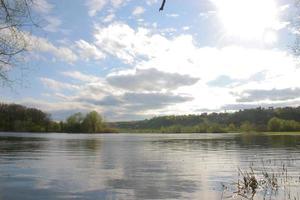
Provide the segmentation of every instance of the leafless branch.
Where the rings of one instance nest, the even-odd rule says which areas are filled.
[[[160,8],[159,11],[163,11],[165,6],[166,0],[163,0]]]

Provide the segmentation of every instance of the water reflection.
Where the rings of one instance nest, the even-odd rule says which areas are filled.
[[[221,183],[229,183],[237,178],[237,167],[248,167],[251,163],[258,164],[262,161],[275,160],[279,162],[271,162],[273,167],[289,160],[288,168],[295,176],[299,174],[298,170],[300,155],[300,136],[262,136],[227,134],[153,135],[81,135],[53,134],[49,135],[37,134],[12,135],[8,134],[0,134],[0,199],[220,199],[222,191]]]

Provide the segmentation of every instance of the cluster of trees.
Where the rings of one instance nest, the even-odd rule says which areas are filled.
[[[105,124],[102,118],[96,111],[93,111],[85,115],[81,113],[76,113],[67,118],[66,122],[65,123],[61,122],[60,124],[60,128],[65,132],[74,133],[105,133],[116,132],[116,130],[108,127],[106,123]]]
[[[112,123],[111,125],[126,132],[148,132],[179,133],[183,132],[192,133],[203,133],[234,132],[247,132],[254,131],[258,132],[273,131],[300,131],[299,121],[300,123],[300,107],[270,108],[260,108],[242,110],[231,113],[204,113],[200,115],[163,116],[141,121],[121,122]],[[280,124],[279,128],[276,124]]]
[[[300,129],[300,122],[298,122],[294,120],[285,120],[275,117],[273,117],[273,118],[269,120],[268,125],[268,130],[271,131],[275,132],[288,131],[299,131]]]
[[[95,111],[93,111],[85,115],[81,113],[77,113],[72,115],[65,121],[58,122],[51,120],[50,115],[40,110],[33,108],[28,108],[24,106],[15,104],[0,104],[0,131],[23,132],[56,132],[79,133],[103,133],[116,132],[116,130],[108,127],[100,115]]]
[[[46,132],[50,128],[51,124],[50,116],[47,114],[37,109],[33,108],[27,108],[23,106],[15,104],[0,104],[0,131],[10,131],[21,132],[25,131],[34,132]]]

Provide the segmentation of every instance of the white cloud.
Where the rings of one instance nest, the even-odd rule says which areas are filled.
[[[132,15],[137,16],[138,16],[144,13],[145,11],[146,10],[142,7],[140,6],[136,6],[138,7],[135,7],[132,13]]]
[[[230,91],[240,91],[257,87],[276,88],[281,87],[282,83],[285,87],[299,87],[299,81],[296,81],[298,74],[294,57],[288,53],[277,49],[261,48],[253,48],[233,45],[220,47],[199,46],[194,40],[193,36],[188,34],[183,34],[171,37],[167,37],[144,28],[138,28],[134,29],[123,23],[115,23],[105,27],[98,27],[95,33],[96,45],[104,51],[113,56],[120,59],[124,62],[133,64],[138,69],[150,69],[155,68],[160,71],[171,73],[187,74],[193,77],[202,78],[197,84],[177,89],[176,93],[192,94],[195,98],[193,103],[188,102],[184,108],[189,109],[199,107],[213,109],[220,108],[222,105],[236,102],[236,97],[231,94]],[[256,81],[241,81],[229,88],[213,88],[207,85],[207,82],[214,80],[220,76],[228,76],[235,80],[249,80],[258,73],[264,71],[264,80]],[[205,97],[203,97],[202,93],[206,93]],[[176,104],[176,108],[181,107]]]
[[[77,51],[81,58],[99,60],[109,57],[109,59],[118,59],[125,64],[131,64],[130,69],[116,71],[103,78],[77,71],[61,72],[64,76],[81,81],[79,85],[58,82],[52,79],[42,78],[43,83],[54,90],[61,91],[65,89],[72,90],[72,95],[63,96],[63,101],[67,101],[72,105],[78,104],[80,108],[89,109],[97,108],[104,112],[110,112],[129,114],[147,114],[152,115],[159,114],[194,113],[204,108],[213,110],[217,110],[227,105],[234,105],[238,100],[239,96],[234,94],[242,94],[256,89],[281,91],[282,88],[299,88],[300,69],[296,67],[294,57],[288,53],[278,49],[246,47],[234,45],[220,46],[200,46],[191,34],[179,34],[172,36],[164,36],[160,30],[152,30],[140,27],[134,28],[122,22],[116,22],[108,25],[96,26],[94,33],[94,43],[89,43],[84,40],[80,40],[76,42]],[[63,46],[59,47],[55,46],[45,39],[34,37],[37,43],[33,48],[40,51],[52,53],[58,58],[72,63],[78,59],[77,55],[69,48]],[[154,101],[145,101],[152,96],[158,99]],[[140,106],[134,107],[134,103],[140,103],[145,102]],[[263,72],[263,76],[257,77],[258,72]],[[190,82],[185,82],[190,78],[194,79]],[[165,93],[169,87],[171,93]],[[134,102],[137,98],[141,102]],[[172,82],[179,79],[179,82]],[[165,103],[162,101],[170,101]]]
[[[33,5],[33,9],[37,12],[43,16],[40,16],[44,18],[46,23],[48,23],[42,28],[46,31],[52,32],[56,32],[59,30],[59,26],[62,24],[62,20],[57,16],[55,16],[51,15],[52,10],[53,12],[54,5],[50,3],[46,0],[39,0],[31,2]]]
[[[72,77],[71,78],[85,82],[95,82],[100,81],[100,78],[96,77],[96,76],[84,74],[78,71],[64,71],[66,72],[62,72],[62,74],[68,77]]]
[[[76,44],[78,48],[79,53],[81,57],[87,60],[93,59],[96,60],[100,60],[105,58],[105,54],[94,45],[87,42],[83,40],[80,40],[76,42]]]
[[[126,0],[111,0],[111,3],[113,7],[118,7],[122,5]]]
[[[42,14],[49,14],[52,10],[54,6],[51,4],[46,0],[40,0],[36,1],[33,1],[33,9],[38,12]]]
[[[41,37],[33,36],[35,35],[26,34],[27,37],[30,42],[28,47],[27,48],[32,51],[40,52],[49,53],[53,54],[55,57],[63,61],[65,61],[69,63],[73,63],[73,62],[77,61],[78,57],[77,56],[71,49],[67,47],[61,46],[58,47],[54,45],[46,39]]]
[[[179,14],[173,13],[169,14],[166,14],[167,17],[175,18],[179,17]]]
[[[115,16],[116,18],[115,14],[112,13],[108,15],[103,19],[103,22],[108,23],[114,20]]]
[[[59,28],[59,27],[62,23],[62,22],[58,17],[49,16],[45,17],[45,18],[48,23],[44,28],[44,30],[51,32],[57,32]]]
[[[214,110],[222,109],[226,105],[235,105],[240,97],[235,94],[243,94],[258,88],[262,90],[279,90],[285,88],[299,88],[300,69],[296,68],[294,57],[286,52],[277,49],[259,48],[252,48],[233,45],[220,47],[199,46],[191,34],[182,34],[169,37],[145,28],[133,28],[124,23],[117,22],[106,26],[97,26],[94,33],[94,44],[79,39],[76,44],[81,56],[87,59],[103,59],[104,55],[119,59],[125,63],[130,63],[133,68],[112,72],[105,78],[96,77],[90,74],[84,74],[78,71],[62,72],[64,76],[81,81],[80,86],[67,83],[62,83],[52,80],[43,79],[44,84],[56,90],[68,89],[75,93],[63,99],[72,103],[80,103],[81,107],[88,108],[97,108],[105,112],[112,112],[135,115],[141,114],[158,115],[156,114],[196,113],[203,108]],[[58,48],[43,40],[41,42],[43,51],[58,52]],[[145,102],[142,106],[134,106],[133,99],[140,99]],[[145,101],[143,100],[151,96],[154,91],[158,101]],[[181,81],[172,83],[175,79]],[[166,91],[171,92],[166,96]],[[258,72],[264,72],[260,76]],[[159,101],[170,101],[164,103]]]
[[[146,1],[147,5],[152,5],[158,2],[158,0],[148,0]]]
[[[51,89],[56,91],[68,89],[66,90],[78,90],[79,88],[79,86],[70,84],[68,83],[58,81],[48,78],[43,77],[41,78],[40,79],[40,80],[43,84]]]
[[[94,34],[96,46],[103,51],[120,59],[128,63],[132,63],[140,56],[145,56],[149,57],[154,56],[166,50],[165,48],[168,47],[164,44],[169,42],[169,40],[158,34],[151,34],[149,30],[144,28],[139,28],[136,30],[133,29],[126,24],[122,23],[113,23],[106,27],[97,26]]]
[[[138,69],[133,73],[122,74],[114,75],[109,75],[106,79],[109,84],[114,86],[120,88],[131,91],[165,91],[174,90],[180,87],[185,86],[192,85],[196,83],[199,79],[187,75],[183,75],[176,73],[168,73],[160,71],[156,69],[152,68],[153,69],[146,69],[144,70]]]
[[[91,17],[95,16],[97,13],[99,11],[106,5],[107,1],[108,0],[87,0],[86,3],[87,6],[89,10],[88,12]]]
[[[183,29],[182,30],[186,31],[191,29],[190,28],[189,26],[185,26],[181,28]]]
[[[235,94],[239,97],[237,100],[239,102],[258,102],[263,100],[280,101],[287,100],[291,100],[295,99],[300,98],[300,88],[286,88],[282,89],[278,89],[264,90],[260,89],[246,90],[240,93]]]
[[[126,0],[86,0],[86,5],[88,8],[88,12],[89,16],[93,17],[106,6],[109,5],[114,6],[112,7],[117,8],[121,6]]]

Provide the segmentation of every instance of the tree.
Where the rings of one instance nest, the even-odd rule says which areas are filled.
[[[77,113],[76,113],[68,117],[66,121],[65,127],[65,131],[69,132],[73,132],[78,133],[82,131],[82,125],[84,118],[83,114],[79,112]]]
[[[34,25],[31,15],[31,9],[34,0],[0,0],[0,81],[9,81],[7,74],[8,70],[17,65],[21,54],[25,51],[28,44],[28,38],[23,30],[23,26]]]
[[[23,132],[27,131],[32,132],[43,132],[48,131],[49,126],[51,123],[50,115],[39,110],[34,108],[28,108],[20,105],[14,104],[1,104],[0,102],[0,131],[8,131]]]
[[[240,127],[240,130],[244,132],[248,132],[256,130],[255,129],[254,125],[252,124],[248,121],[244,121],[244,123],[243,121]]]
[[[91,133],[96,133],[103,132],[105,126],[103,122],[102,117],[95,111],[91,111],[93,112],[88,113],[84,119],[83,122],[83,128],[84,132]]]
[[[270,119],[267,126],[268,126],[268,130],[271,131],[272,131],[276,132],[281,130],[281,120],[279,118],[275,117],[274,117]]]

